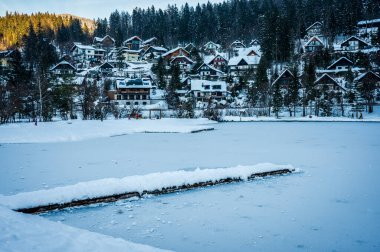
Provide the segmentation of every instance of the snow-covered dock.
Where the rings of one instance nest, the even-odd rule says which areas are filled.
[[[22,193],[10,196],[1,196],[0,199],[3,205],[20,212],[27,213],[38,213],[70,207],[87,205],[96,203],[113,202],[122,199],[134,197],[141,197],[148,194],[155,195],[171,193],[186,190],[220,184],[243,181],[252,180],[258,177],[263,177],[291,173],[297,170],[290,165],[277,165],[269,163],[264,163],[251,166],[238,166],[229,168],[207,169],[197,169],[193,171],[177,171],[147,174],[147,175],[125,177],[120,179],[114,178],[83,182],[73,185],[31,192]]]

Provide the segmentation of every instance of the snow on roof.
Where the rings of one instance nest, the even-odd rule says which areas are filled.
[[[359,20],[358,25],[364,25],[369,24],[380,23],[380,19],[374,19],[372,20],[366,20],[360,21]]]
[[[155,40],[157,40],[157,38],[155,37],[153,37],[149,39],[142,42],[144,45],[150,43]]]
[[[70,67],[75,70],[76,68],[70,63],[64,60],[60,62],[51,68],[51,70],[53,70],[57,68],[59,66],[66,65]]]
[[[95,48],[93,46],[89,45],[84,45],[80,43],[74,43],[74,45],[71,50],[72,50],[76,47],[80,48],[78,49],[91,50],[95,50]]]
[[[231,43],[231,47],[236,44],[240,44],[244,46],[245,48],[245,44],[242,42],[238,40],[235,40],[235,41]]]
[[[215,47],[219,48],[222,46],[219,44],[215,43],[211,41],[208,42],[203,46],[206,47],[210,44],[214,45]]]
[[[314,23],[305,30],[307,31],[313,27],[314,26],[318,24],[321,25],[323,24],[319,21],[318,21]]]
[[[219,73],[224,74],[224,72],[213,67],[213,66],[206,63],[202,63],[200,67],[198,67],[197,71],[198,71],[205,65],[211,69],[212,70]]]
[[[355,82],[359,81],[368,74],[372,74],[378,78],[380,81],[380,76],[373,72],[373,71],[370,71],[363,73],[358,76],[354,79],[354,83]]]
[[[329,69],[337,63],[342,60],[346,60],[352,64],[353,64],[353,62],[347,58],[345,57],[340,57],[338,60],[334,61],[331,65],[326,68]]]
[[[234,66],[238,65],[243,59],[248,65],[258,65],[261,57],[255,56],[237,56],[232,58],[231,58],[228,63],[228,66]]]
[[[210,64],[214,59],[218,57],[218,56],[223,58],[223,59],[227,61],[226,58],[226,57],[219,53],[215,54],[217,55],[209,55],[204,57],[204,61],[206,64]]]
[[[182,47],[177,47],[175,48],[170,50],[161,56],[165,57],[173,53],[178,50],[182,50],[181,49],[187,53],[190,54],[189,52]]]
[[[362,42],[363,43],[364,43],[369,46],[370,46],[370,44],[359,38],[355,36],[352,36],[342,42],[341,44],[343,44],[350,40],[354,38],[355,39]]]
[[[184,59],[188,61],[193,64],[195,62],[191,60],[191,59],[184,55],[179,55],[177,56],[172,58],[171,63],[175,60],[180,59]]]
[[[117,79],[116,82],[116,87],[119,88],[150,88],[152,87],[151,82],[151,81],[145,78],[141,79],[133,79],[128,78],[124,79]]]
[[[312,36],[314,37],[310,38],[304,46],[308,46],[308,44],[310,44],[313,40],[314,42],[314,39],[318,40],[324,47],[325,45],[322,41],[318,36]]]
[[[294,77],[293,73],[288,69],[286,69],[288,68],[284,69],[278,77],[273,81],[272,85],[274,85],[284,74],[288,72],[290,75]]]
[[[213,91],[226,92],[227,90],[227,83],[223,81],[218,81],[200,80],[191,80],[191,90],[194,91],[208,92]],[[208,87],[209,85],[209,89],[205,89],[207,85]]]
[[[141,38],[137,36],[132,36],[134,37],[131,37],[123,42],[126,43],[127,43],[135,39],[140,40],[138,41],[142,41],[142,39]]]
[[[238,48],[238,51],[237,52],[239,56],[248,56],[248,54],[249,54],[253,51],[259,56],[261,56],[262,52],[261,54],[261,49],[260,45],[255,45],[253,46],[252,46],[244,48]]]

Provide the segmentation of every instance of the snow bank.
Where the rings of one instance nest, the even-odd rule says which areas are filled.
[[[262,117],[264,116],[256,117],[248,117],[230,116],[226,116],[220,121],[229,122],[268,122],[274,122],[278,121],[287,122],[380,122],[380,117],[367,118],[363,119],[354,119],[346,117],[319,117],[313,116],[312,118],[306,117],[281,117],[278,119],[274,117]]]
[[[62,204],[74,201],[83,200],[134,192],[142,193],[145,191],[150,191],[159,190],[170,187],[186,185],[209,181],[213,182],[228,178],[239,178],[246,181],[251,174],[258,173],[267,172],[285,169],[293,170],[292,165],[277,165],[269,163],[264,163],[251,166],[240,166],[228,168],[210,169],[197,169],[193,171],[185,171],[183,170],[170,172],[154,173],[145,175],[124,177],[120,179],[115,178],[111,178],[79,183],[74,185],[60,187],[44,190],[22,193],[10,196],[0,196],[0,202],[4,205],[12,209],[19,209],[30,208],[55,204]]]
[[[185,133],[198,132],[204,130],[210,130],[214,128],[210,124],[216,123],[207,119],[185,119],[137,120],[119,119],[121,120],[104,120],[103,122],[96,120],[87,121],[83,120],[50,122],[40,123],[36,126],[32,123],[10,124],[0,126],[0,143],[42,143],[55,142],[78,141],[95,138],[137,133]]]
[[[97,251],[101,252],[106,251],[128,251],[143,252],[164,251],[146,245],[142,245],[126,241],[122,239],[104,235],[80,229],[67,226],[63,224],[49,221],[41,217],[22,214],[15,212],[0,206],[0,251],[64,251],[79,252],[90,251],[92,252]]]

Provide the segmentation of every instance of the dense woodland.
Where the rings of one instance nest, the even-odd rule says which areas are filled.
[[[27,34],[30,22],[36,28],[40,24],[47,38],[56,39],[60,43],[71,41],[85,42],[92,35],[101,37],[108,34],[116,39],[116,45],[120,45],[125,40],[133,35],[137,35],[143,38],[157,37],[166,47],[172,47],[182,43],[192,42],[197,45],[201,45],[210,40],[226,46],[233,41],[238,39],[248,42],[254,38],[258,38],[268,59],[287,60],[291,55],[294,39],[303,37],[306,28],[316,21],[323,21],[325,35],[332,38],[339,34],[354,34],[356,25],[359,20],[378,18],[380,14],[380,2],[376,0],[352,0],[348,1],[332,0],[233,0],[215,4],[210,3],[199,5],[194,7],[187,4],[183,6],[170,5],[164,10],[151,7],[147,9],[136,8],[130,13],[117,10],[110,14],[109,19],[97,19],[94,34],[92,34],[92,28],[87,25],[81,25],[78,19],[70,17],[45,13],[40,13],[30,16],[22,14],[10,13],[0,19],[0,47],[9,47],[21,42],[23,35]]]

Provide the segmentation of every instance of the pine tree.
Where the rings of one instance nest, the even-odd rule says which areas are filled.
[[[178,107],[179,103],[179,96],[177,92],[175,92],[179,89],[180,85],[180,68],[178,64],[174,64],[171,68],[171,79],[168,86],[166,90],[166,99],[169,106],[169,108],[173,108],[175,109]]]
[[[289,94],[290,101],[293,108],[294,117],[296,117],[296,108],[299,102],[299,75],[298,64],[294,64],[292,70],[293,77],[288,90]]]
[[[281,92],[280,85],[279,83],[275,83],[275,85],[271,87],[274,89],[273,92],[273,105],[272,103],[273,109],[273,113],[275,113],[276,118],[279,118],[279,112],[280,112],[282,107],[283,99]]]

